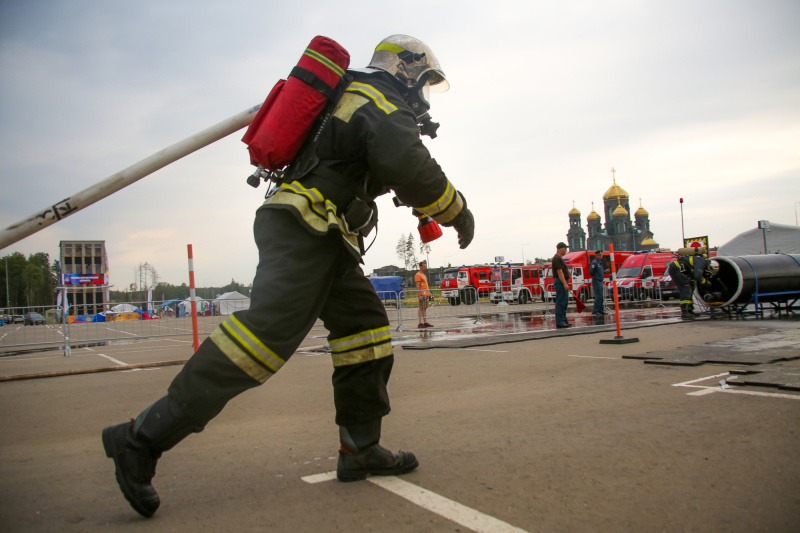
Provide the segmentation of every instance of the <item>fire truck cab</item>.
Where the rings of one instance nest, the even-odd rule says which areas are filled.
[[[487,295],[493,287],[491,279],[491,272],[492,268],[489,266],[461,266],[463,267],[448,268],[444,273],[441,283],[441,293],[442,297],[447,298],[450,304],[454,306],[458,305],[462,302],[467,305],[471,305],[475,303],[477,297]]]
[[[617,273],[617,285],[620,298],[632,300],[643,300],[654,293],[658,287],[658,281],[665,273],[668,264],[673,258],[673,252],[638,252],[629,256]]]
[[[541,284],[541,275],[542,267],[538,265],[509,265],[504,266],[498,265],[493,268],[492,275],[493,289],[489,296],[491,302],[497,304],[501,302],[525,304],[530,301],[534,301],[537,297],[541,298],[543,290]]]

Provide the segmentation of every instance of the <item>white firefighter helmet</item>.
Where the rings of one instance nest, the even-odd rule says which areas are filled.
[[[710,277],[712,277],[716,276],[719,272],[720,266],[719,267],[719,262],[715,260],[711,260],[710,263],[709,267]]]
[[[425,73],[429,73],[426,85],[433,92],[443,92],[449,90],[449,84],[432,50],[425,43],[413,37],[398,34],[390,36],[382,40],[376,48],[368,67],[382,70],[396,77],[410,87],[416,86]]]

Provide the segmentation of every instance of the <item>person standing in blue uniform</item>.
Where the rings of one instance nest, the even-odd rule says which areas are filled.
[[[563,257],[567,252],[567,245],[560,241],[557,245],[557,252],[552,261],[552,268],[554,280],[554,288],[556,293],[555,304],[555,319],[557,328],[568,328],[572,326],[567,319],[567,310],[570,286],[570,272]]]
[[[592,313],[594,315],[601,315],[605,314],[603,302],[604,302],[603,285],[604,277],[603,254],[602,250],[596,250],[595,257],[591,262],[589,269],[589,274],[592,279],[592,287],[594,295],[594,303]]]

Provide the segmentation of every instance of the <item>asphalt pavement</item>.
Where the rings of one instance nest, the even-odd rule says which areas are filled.
[[[393,532],[612,531],[796,531],[800,518],[800,393],[791,380],[800,372],[800,320],[701,320],[682,323],[666,311],[623,321],[622,337],[638,339],[625,345],[600,343],[616,336],[616,324],[591,320],[568,330],[553,330],[535,314],[496,314],[481,323],[455,318],[428,331],[395,331],[395,367],[390,385],[393,412],[384,420],[383,445],[414,451],[420,460],[420,469],[406,475],[345,484],[332,480],[338,445],[324,332],[314,331],[287,365],[267,383],[234,399],[202,433],[191,436],[161,458],[154,482],[163,502],[153,519],[143,519],[130,508],[114,483],[113,463],[102,453],[101,428],[129,419],[160,397],[193,348],[183,339],[153,339],[75,348],[71,358],[52,350],[0,357],[0,377],[30,376],[26,379],[0,382],[0,502],[0,530],[5,532],[72,531],[389,531]],[[778,373],[776,380],[754,378]]]

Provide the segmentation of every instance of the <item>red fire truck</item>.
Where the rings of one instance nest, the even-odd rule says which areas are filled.
[[[570,289],[571,293],[577,293],[581,301],[585,302],[593,296],[589,266],[596,254],[592,251],[567,252],[563,258],[571,274]],[[552,264],[546,265],[544,283],[547,299],[555,299],[554,281],[552,269]],[[604,250],[603,254],[604,272],[604,285],[611,281],[611,269],[610,252]],[[634,253],[632,252],[620,252],[614,251],[615,268],[618,273],[624,261]]]
[[[665,274],[668,263],[674,259],[673,252],[638,252],[629,256],[617,272],[617,284],[620,298],[632,300],[642,300],[655,297],[659,279]]]
[[[492,280],[495,286],[489,296],[491,302],[497,304],[504,301],[508,303],[515,302],[523,304],[541,297],[543,290],[541,283],[542,266],[537,265],[508,264],[504,266],[500,265],[495,266],[492,271]]]
[[[468,305],[474,304],[477,296],[487,296],[494,286],[491,277],[492,267],[487,265],[480,266],[476,265],[450,268],[445,271],[441,283],[441,295],[449,301],[450,305],[458,305],[462,302]]]

